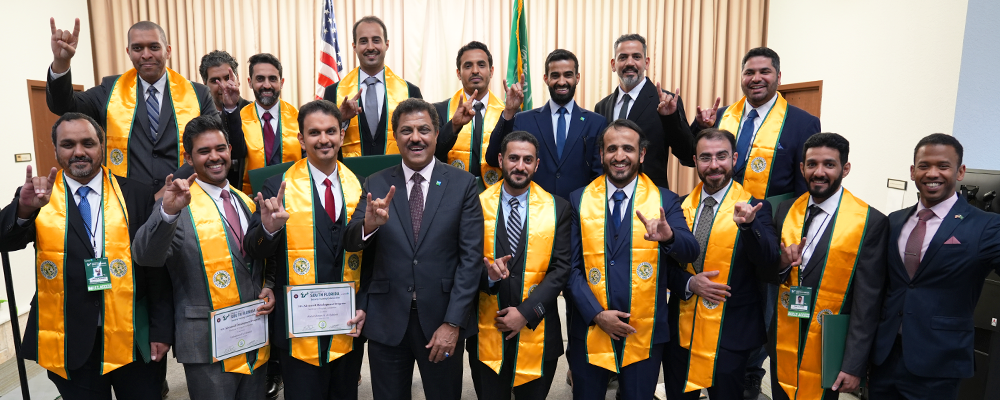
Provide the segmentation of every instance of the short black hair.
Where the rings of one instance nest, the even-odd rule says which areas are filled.
[[[508,143],[513,142],[527,142],[533,145],[535,149],[536,157],[537,158],[539,143],[535,136],[525,131],[514,131],[503,138],[501,145],[501,154],[506,154]]]
[[[392,115],[392,127],[394,134],[397,132],[399,122],[402,116],[423,111],[427,113],[430,117],[434,131],[437,133],[439,129],[439,117],[434,106],[426,101],[418,98],[410,98],[399,103],[396,107]]]
[[[734,135],[727,130],[712,128],[701,130],[695,137],[695,148],[701,140],[724,140],[728,141],[731,147],[730,152],[731,153],[735,152],[736,148],[736,139]]]
[[[617,130],[620,129],[627,129],[632,130],[638,133],[640,139],[639,144],[639,150],[640,152],[648,148],[649,141],[641,128],[633,121],[626,119],[618,119],[609,123],[607,127],[600,133],[597,139],[597,144],[599,151],[603,152],[604,148],[604,137],[606,133],[613,129]]]
[[[215,50],[201,57],[199,71],[201,76],[206,83],[208,80],[208,69],[216,67],[227,63],[231,68],[234,74],[238,74],[238,63],[227,51]]]
[[[761,56],[765,57],[770,59],[776,73],[780,73],[780,59],[777,53],[773,50],[767,47],[757,47],[749,50],[743,58],[741,65],[741,69],[745,66],[746,62],[751,58]]]
[[[253,70],[255,65],[262,63],[267,63],[272,65],[278,70],[279,74],[279,78],[282,78],[282,67],[280,61],[273,55],[269,53],[261,53],[253,55],[249,58],[248,63],[249,77],[253,78]]]
[[[644,56],[647,51],[647,47],[645,38],[638,34],[633,33],[631,34],[624,34],[618,37],[614,43],[613,48],[613,54],[616,54],[617,48],[622,42],[631,41],[638,41],[642,44],[643,52]]]
[[[381,27],[383,31],[382,37],[383,41],[388,41],[387,34],[387,29],[385,23],[379,18],[373,15],[369,15],[364,17],[354,23],[353,27],[353,31],[352,43],[357,44],[357,27],[362,23],[378,23]]]
[[[487,56],[488,62],[490,67],[493,68],[493,58],[491,54],[486,45],[480,42],[476,41],[472,41],[467,44],[459,49],[458,54],[456,60],[456,65],[457,69],[461,69],[461,59],[464,53],[464,52],[475,49],[482,50]]]
[[[57,140],[57,129],[63,122],[77,120],[87,120],[93,127],[99,140],[99,143],[104,144],[105,140],[105,135],[104,131],[98,123],[91,117],[85,114],[74,112],[67,112],[60,117],[54,124],[51,131],[53,145],[58,147]]]
[[[343,120],[343,116],[336,104],[330,101],[323,99],[310,101],[298,109],[298,125],[301,133],[305,133],[304,124],[305,118],[309,115],[315,113],[322,113],[336,118],[339,125]]]
[[[579,63],[578,59],[575,54],[567,50],[563,49],[557,49],[548,54],[545,61],[544,72],[547,75],[549,71],[549,64],[553,62],[565,60],[572,60],[574,63],[574,72],[579,73]]]
[[[958,156],[958,164],[962,166],[964,151],[962,144],[953,136],[941,133],[934,133],[923,138],[918,142],[914,149],[914,163],[916,163],[916,156],[920,148],[929,145],[944,145],[953,147]]]
[[[153,22],[149,21],[141,21],[132,25],[127,32],[127,40],[128,44],[131,44],[131,37],[130,35],[132,30],[156,30],[158,31],[163,42],[162,45],[166,46],[169,45],[169,41],[165,32],[163,28],[159,25]]]
[[[199,136],[205,133],[213,131],[218,131],[222,133],[228,145],[230,141],[226,126],[223,122],[218,113],[211,113],[213,114],[202,115],[195,118],[188,122],[183,133],[183,145],[186,154],[192,154],[193,141]]]
[[[836,133],[818,133],[809,137],[803,145],[803,149],[802,160],[806,159],[805,155],[809,148],[824,147],[833,149],[838,151],[841,166],[846,165],[848,161],[849,149],[849,141],[842,136]]]

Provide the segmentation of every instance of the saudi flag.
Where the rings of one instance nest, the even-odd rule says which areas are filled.
[[[529,69],[528,66],[528,43],[524,2],[526,0],[515,0],[513,5],[509,47],[507,73],[506,77],[508,85],[519,81],[521,76],[524,75],[524,81],[522,87],[524,95],[524,99],[521,108],[522,111],[532,109],[532,101]]]

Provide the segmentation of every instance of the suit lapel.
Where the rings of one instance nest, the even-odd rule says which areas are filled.
[[[620,87],[616,86],[615,90],[607,97],[607,107],[605,107],[605,111],[602,115],[610,122],[616,119],[614,112],[617,101],[620,91]]]
[[[655,107],[659,105],[659,95],[656,91],[655,85],[647,77],[644,85],[636,99],[635,99],[631,109],[628,114],[628,119],[634,122],[640,121],[645,113],[651,108],[655,111]],[[656,117],[659,118],[658,114]]]
[[[545,143],[544,147],[548,149],[550,160],[559,160],[557,149],[554,137],[554,133],[552,125],[552,117],[548,102],[545,105],[537,109],[536,110],[535,119],[538,127],[538,131],[541,136],[541,140]],[[553,164],[558,165],[558,161]]]
[[[413,230],[408,201],[409,195],[406,189],[406,179],[401,165],[397,165],[394,169],[389,184],[391,186],[395,186],[403,191],[402,196],[398,196],[398,202],[395,198],[392,202],[399,220],[405,233],[410,240],[411,248],[415,249],[413,238]]]
[[[172,101],[170,95],[170,83],[168,79],[165,84],[163,93],[160,99],[160,113],[159,124],[156,136],[156,141],[159,141],[163,135],[167,126],[173,122],[173,114]]]
[[[238,261],[241,266],[248,269],[252,271],[252,264],[248,264],[249,255],[245,258],[240,252],[239,248],[243,246],[240,243],[240,247],[231,247],[231,255],[233,259]],[[247,218],[247,223],[249,223],[250,217],[253,213],[249,209],[243,202],[242,200],[236,201],[239,206],[241,210]],[[240,226],[244,230],[243,235],[245,235],[248,228],[247,226]],[[229,190],[226,188],[222,190]]]
[[[821,267],[825,262],[829,249],[829,244],[837,215],[835,214],[830,217],[828,223],[825,228],[823,233],[816,244],[812,254],[807,264],[802,277],[803,282],[806,282],[806,280],[812,278],[814,271],[822,269]]]
[[[423,238],[431,227],[437,210],[441,203],[443,194],[446,190],[448,182],[447,179],[447,170],[444,164],[434,159],[434,166],[431,178],[428,183],[427,193],[424,194],[426,199],[420,230]],[[419,248],[423,241],[416,243],[415,250]]]
[[[631,215],[632,207],[632,203],[630,199],[622,219],[620,227],[617,233],[613,233],[614,243],[610,253],[614,258],[626,243],[630,243],[632,234],[631,229],[632,223]],[[614,230],[613,221],[608,225],[607,229],[613,232]]]
[[[915,281],[925,269],[938,250],[942,247],[943,243],[950,238],[957,227],[964,221],[964,217],[969,213],[971,206],[963,199],[959,197],[958,201],[944,217],[937,231],[932,238],[930,243],[913,278]]]

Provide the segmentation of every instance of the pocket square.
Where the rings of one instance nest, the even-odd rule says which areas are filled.
[[[943,243],[946,245],[957,244],[961,244],[961,242],[955,237],[953,236]]]

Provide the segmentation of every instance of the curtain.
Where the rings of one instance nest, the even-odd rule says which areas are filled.
[[[574,52],[580,60],[581,79],[575,100],[588,110],[617,86],[617,76],[610,70],[614,40],[623,33],[638,33],[646,37],[650,62],[646,75],[669,91],[679,87],[689,120],[693,120],[697,106],[711,106],[717,96],[723,98],[722,104],[730,104],[743,96],[739,87],[742,55],[748,50],[766,43],[767,0],[527,0],[530,73],[536,107],[550,97],[542,79],[546,54],[561,47]],[[132,68],[126,52],[128,27],[139,20],[152,20],[165,28],[172,49],[168,66],[194,81],[202,82],[198,69],[201,56],[216,49],[229,51],[240,63],[241,90],[245,98],[252,99],[246,61],[253,53],[270,52],[282,60],[284,83],[282,97],[296,106],[313,99],[317,74],[318,34],[323,0],[90,0],[95,80]],[[506,69],[512,0],[333,0],[345,73],[358,65],[351,46],[353,22],[367,15],[377,15],[386,22],[388,45],[386,66],[420,87],[425,99],[432,102],[444,100],[462,87],[454,71],[458,48],[474,39],[490,47],[495,68],[490,90],[501,91]],[[671,156],[668,169],[672,190],[684,195],[699,182],[695,170],[682,166]]]

